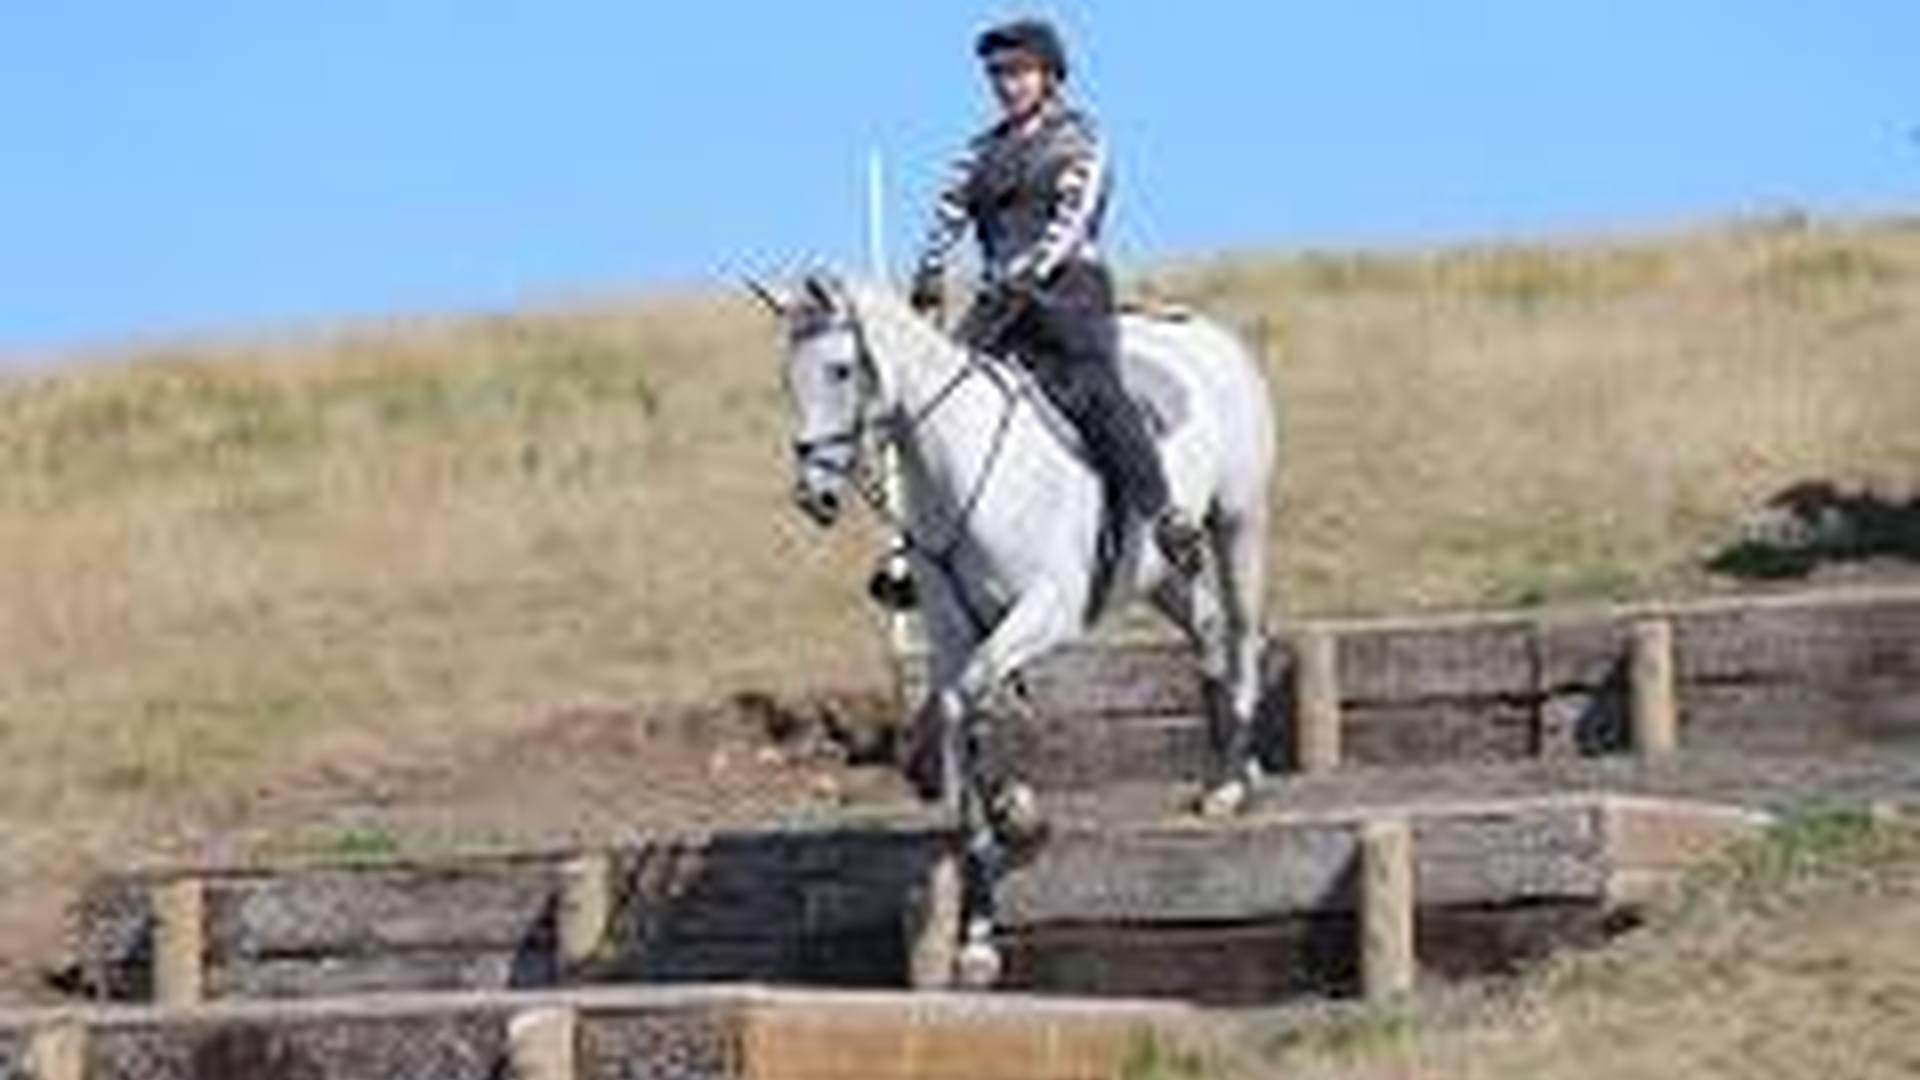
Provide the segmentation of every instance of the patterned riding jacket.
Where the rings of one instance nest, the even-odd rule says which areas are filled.
[[[918,267],[923,275],[944,273],[946,258],[972,223],[982,251],[984,277],[989,284],[1012,280],[1045,281],[1068,260],[1099,261],[1098,239],[1110,189],[1105,149],[1090,118],[1055,99],[1027,126],[1003,121],[972,140],[957,160],[936,204],[934,222]]]

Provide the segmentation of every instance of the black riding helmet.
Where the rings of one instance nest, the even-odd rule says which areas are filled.
[[[1060,35],[1048,21],[1037,19],[1022,19],[993,27],[980,34],[975,43],[975,55],[983,60],[994,53],[1012,50],[1024,51],[1032,55],[1060,82],[1066,82],[1069,68],[1066,50]]]

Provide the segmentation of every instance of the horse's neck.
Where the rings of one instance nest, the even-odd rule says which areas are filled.
[[[864,310],[867,343],[880,377],[882,398],[897,437],[911,499],[917,509],[943,516],[971,497],[994,453],[994,444],[1009,436],[1004,427],[1014,403],[1000,373],[986,367],[995,361],[973,357],[932,326],[883,299]]]

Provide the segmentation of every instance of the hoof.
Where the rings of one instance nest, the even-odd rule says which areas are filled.
[[[1002,973],[1003,963],[1000,951],[992,942],[992,925],[989,920],[976,917],[968,920],[960,949],[955,959],[955,984],[962,989],[975,990],[989,989],[997,984]]]
[[[1216,820],[1234,817],[1244,810],[1251,796],[1251,784],[1244,778],[1237,777],[1207,789],[1196,802],[1196,810],[1204,818]]]
[[[1003,965],[999,949],[990,942],[969,942],[961,948],[955,962],[956,983],[960,988],[970,990],[989,990],[999,982]]]

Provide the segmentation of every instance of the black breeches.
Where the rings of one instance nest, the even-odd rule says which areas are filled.
[[[1125,392],[1118,374],[1118,336],[1111,279],[1104,267],[1074,261],[1063,266],[1047,284],[1029,296],[990,345],[1010,346],[1020,352],[1053,402],[1079,430],[1097,467],[1125,505],[1149,521],[1163,512],[1170,498],[1159,456],[1139,408]]]

